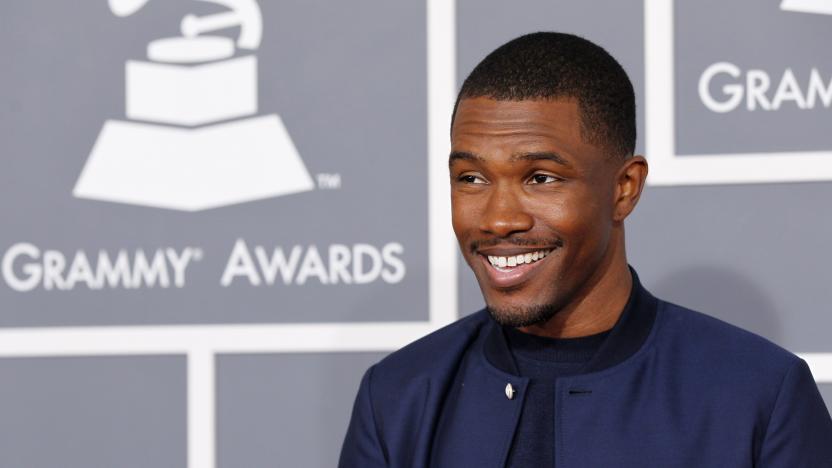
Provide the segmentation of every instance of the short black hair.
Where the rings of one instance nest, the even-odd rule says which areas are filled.
[[[622,66],[603,48],[577,35],[553,32],[536,32],[513,39],[492,52],[477,65],[463,83],[453,110],[452,123],[461,100],[467,98],[484,97],[499,100],[576,99],[581,119],[581,134],[586,142],[597,145],[620,157],[627,157],[633,154],[636,141],[635,98],[632,84]]]

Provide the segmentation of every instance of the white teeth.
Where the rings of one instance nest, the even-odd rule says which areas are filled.
[[[532,253],[522,254],[511,256],[488,256],[487,258],[492,265],[499,268],[514,267],[518,265],[531,263],[545,257],[550,251],[540,250]]]

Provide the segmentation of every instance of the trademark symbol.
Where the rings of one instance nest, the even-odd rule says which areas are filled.
[[[341,175],[338,173],[318,173],[316,176],[317,182],[318,189],[329,190],[341,189]]]
[[[196,248],[193,252],[193,259],[196,261],[198,261],[202,259],[203,257],[203,250],[200,248]]]

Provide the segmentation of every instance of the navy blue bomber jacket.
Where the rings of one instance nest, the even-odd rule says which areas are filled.
[[[641,286],[635,273],[629,302],[585,373],[556,380],[554,464],[557,468],[642,468],[649,467],[672,468],[832,468],[832,422],[805,361],[758,336],[702,314],[655,298]],[[519,377],[501,328],[483,310],[441,329],[397,351],[369,369],[362,379],[340,460],[340,468],[469,467],[503,467],[517,427],[528,379]],[[510,400],[505,392],[509,383],[516,392]]]

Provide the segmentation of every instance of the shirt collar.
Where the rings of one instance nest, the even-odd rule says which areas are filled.
[[[655,320],[658,300],[643,288],[634,269],[630,268],[632,279],[632,286],[628,300],[619,318],[607,337],[594,356],[583,369],[586,373],[599,371],[613,366],[625,360],[636,352],[641,347],[648,336]],[[489,317],[483,349],[486,358],[492,365],[505,372],[515,375],[519,374],[501,326]]]

